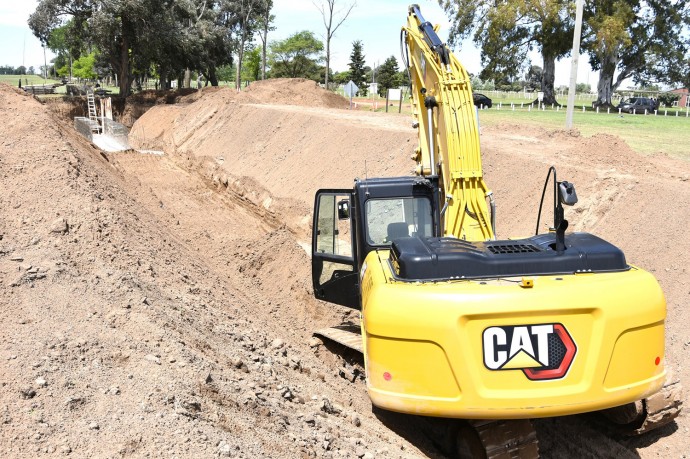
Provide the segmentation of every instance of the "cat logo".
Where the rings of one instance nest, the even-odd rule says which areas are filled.
[[[484,365],[490,370],[522,370],[529,380],[551,380],[563,378],[567,373],[577,353],[577,347],[574,341],[563,325],[559,323],[549,324],[491,327],[484,330],[483,335],[483,343]]]

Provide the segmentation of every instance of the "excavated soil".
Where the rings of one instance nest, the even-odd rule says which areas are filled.
[[[357,318],[354,312],[312,299],[308,248],[313,194],[318,187],[351,187],[353,177],[406,175],[414,168],[409,158],[417,141],[408,116],[348,111],[346,101],[305,81],[277,80],[253,85],[246,91],[206,90],[185,96],[175,104],[155,104],[135,122],[129,139],[135,147],[165,151],[163,157],[132,152],[105,154],[77,135],[71,126],[32,98],[5,86],[0,86],[0,383],[0,443],[3,457],[71,456],[76,457],[443,457],[407,416],[371,409],[356,355],[337,356],[311,338],[312,330]],[[542,185],[549,165],[557,164],[559,176],[577,184],[580,203],[566,213],[574,229],[593,232],[623,248],[629,261],[655,273],[668,299],[667,363],[688,388],[690,375],[684,360],[690,345],[690,330],[684,322],[689,295],[690,238],[684,236],[690,212],[690,164],[663,155],[639,156],[617,137],[600,135],[585,139],[573,131],[549,131],[506,125],[482,130],[485,176],[499,203],[497,230],[501,237],[532,234]],[[676,423],[641,438],[627,439],[608,433],[594,414],[535,421],[543,457],[687,457],[689,420],[684,414]]]

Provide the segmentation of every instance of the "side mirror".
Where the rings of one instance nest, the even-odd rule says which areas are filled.
[[[349,219],[350,217],[350,213],[349,200],[347,199],[343,199],[337,203],[338,220],[342,220]]]
[[[558,187],[559,197],[560,203],[566,205],[571,206],[578,202],[578,200],[574,185],[574,184],[564,181],[558,183]]]

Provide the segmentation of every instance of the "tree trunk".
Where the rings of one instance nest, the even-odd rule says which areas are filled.
[[[217,87],[219,84],[217,76],[215,67],[211,66],[209,70],[208,79],[207,77],[206,81],[207,86],[210,81],[211,85]]]
[[[159,69],[159,84],[158,88],[161,90],[166,90],[168,89],[167,82],[167,68],[160,64]]]
[[[191,71],[188,67],[185,71],[184,76],[184,81],[183,86],[186,88],[190,88],[191,86]]]
[[[125,22],[123,18],[123,33],[120,54],[120,66],[119,87],[120,97],[128,97],[131,84],[129,77],[129,45],[125,28]]]
[[[596,106],[612,106],[613,82],[615,71],[618,63],[618,59],[615,54],[606,55],[602,60],[602,65],[599,74],[599,79],[597,87],[598,96],[597,97],[597,101],[593,104]]]
[[[244,46],[244,37],[241,41],[240,47],[238,51],[238,59],[236,69],[236,89],[238,92],[241,88],[241,75]]]
[[[267,44],[268,22],[268,20],[265,21],[263,30],[262,41],[262,68],[261,79],[265,81],[266,73],[266,66]]]
[[[266,45],[268,42],[268,22],[270,19],[271,14],[270,13],[271,10],[267,9],[266,11],[266,15],[264,18],[264,28],[261,32],[261,79],[264,80],[266,79]]]
[[[543,100],[543,104],[548,105],[554,104],[559,105],[556,99],[554,87],[555,77],[555,58],[542,52],[543,62],[543,69],[541,85],[541,89],[544,94]]]
[[[330,30],[327,31],[326,44],[326,59],[325,80],[325,87],[328,91],[329,78],[330,60]]]

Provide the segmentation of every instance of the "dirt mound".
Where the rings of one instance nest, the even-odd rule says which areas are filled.
[[[164,156],[123,153],[106,156],[51,116],[34,99],[0,84],[0,295],[4,307],[0,309],[0,440],[8,457],[73,454],[78,456],[293,457],[440,457],[434,447],[409,426],[409,418],[373,412],[356,364],[309,344],[312,329],[358,318],[355,312],[317,301],[311,296],[308,242],[313,193],[319,187],[350,187],[354,177],[405,175],[414,167],[408,157],[418,141],[405,116],[328,109],[328,101],[304,107],[294,100],[314,89],[311,82],[257,83],[241,95],[228,89],[195,92],[188,103],[155,105],[135,123],[132,142],[166,151]],[[690,334],[683,318],[690,293],[687,270],[690,240],[682,237],[689,215],[680,203],[690,200],[690,167],[684,162],[660,156],[641,157],[614,136],[581,137],[568,132],[503,127],[483,129],[484,172],[498,202],[498,234],[502,237],[533,234],[539,197],[548,165],[556,164],[560,178],[575,182],[581,203],[565,212],[573,227],[603,236],[623,249],[629,261],[651,270],[659,279],[668,299],[667,360],[688,387],[690,375],[683,365]],[[542,457],[561,457],[569,452],[594,456],[679,456],[688,452],[683,434],[690,426],[685,415],[677,421],[677,432],[667,429],[640,442],[602,435],[586,415],[538,421]],[[581,438],[597,439],[585,448],[576,445]]]
[[[80,457],[108,456],[273,457],[315,456],[328,450],[333,457],[355,457],[359,449],[376,454],[401,444],[415,456],[416,447],[377,426],[366,399],[353,395],[362,389],[341,378],[306,346],[308,321],[322,321],[328,310],[313,300],[306,304],[305,254],[288,231],[267,227],[251,201],[237,201],[214,190],[218,186],[164,158],[130,153],[106,157],[67,126],[56,121],[36,100],[0,85],[0,172],[4,178],[0,185],[0,337],[0,415],[3,425],[0,435],[6,457],[75,454]],[[300,271],[281,266],[281,252],[294,259],[302,256]],[[261,271],[253,267],[256,246],[264,263]],[[303,314],[285,314],[286,304]],[[374,425],[373,431],[359,427],[362,423]]]
[[[280,104],[323,107],[328,108],[338,108],[345,109],[349,107],[348,101],[343,97],[321,88],[315,81],[298,78],[280,78],[254,82],[241,93],[248,99],[257,103]]]

